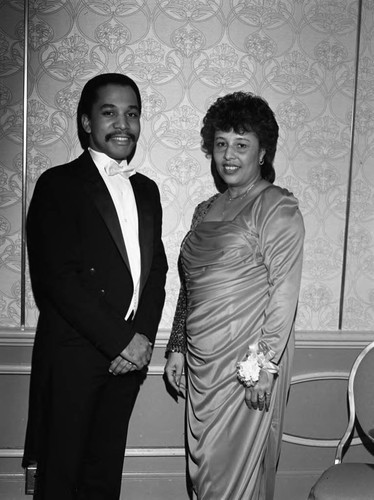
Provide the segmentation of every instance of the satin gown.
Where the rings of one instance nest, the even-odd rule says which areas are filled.
[[[202,221],[188,233],[182,245],[181,260],[187,297],[186,324],[188,389],[187,394],[187,415],[188,469],[198,500],[269,500],[273,498],[276,467],[280,451],[283,418],[290,378],[294,344],[294,321],[300,282],[304,228],[296,199],[287,191],[271,185],[248,203],[232,221]],[[272,361],[279,365],[280,370],[274,384],[269,412],[249,409],[244,402],[245,390],[236,377],[236,363],[244,358],[249,345],[263,340],[275,353]]]

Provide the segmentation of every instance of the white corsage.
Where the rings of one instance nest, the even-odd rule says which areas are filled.
[[[242,384],[247,387],[253,387],[259,379],[261,369],[265,369],[271,373],[278,374],[279,368],[275,364],[269,361],[269,357],[273,357],[275,353],[269,349],[265,345],[264,341],[257,344],[250,345],[243,361],[237,363],[237,377]]]

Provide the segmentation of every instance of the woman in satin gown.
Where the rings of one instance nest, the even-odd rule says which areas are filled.
[[[273,184],[275,173],[273,166],[278,136],[278,126],[272,111],[264,99],[249,93],[237,92],[218,99],[207,111],[201,132],[203,150],[211,159],[212,173],[219,192],[196,208],[190,230],[182,242],[179,263],[181,286],[171,334],[167,349],[166,378],[176,391],[180,391],[182,371],[186,368],[187,386],[186,421],[188,469],[195,496],[198,500],[272,500],[274,495],[275,473],[280,453],[283,419],[290,380],[294,346],[294,325],[300,285],[304,234],[304,227],[297,200],[290,192]],[[236,364],[244,359],[250,345],[255,347],[257,359],[266,359],[266,364],[258,364],[259,376],[257,382],[246,385],[238,377]]]

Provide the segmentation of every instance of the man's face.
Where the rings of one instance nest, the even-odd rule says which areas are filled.
[[[116,84],[109,84],[98,89],[96,101],[93,103],[90,116],[82,114],[82,125],[86,133],[89,133],[89,144],[92,149],[106,154],[113,159],[119,162],[128,157],[135,147],[140,133],[140,117],[139,106],[136,95],[132,88],[128,86],[123,86]]]

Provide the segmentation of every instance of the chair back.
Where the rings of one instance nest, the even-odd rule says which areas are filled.
[[[354,396],[356,411],[356,417],[362,430],[370,440],[374,443],[374,342],[371,342],[364,351],[356,372],[354,380]]]
[[[374,341],[365,347],[357,357],[353,365],[349,377],[348,386],[349,422],[345,432],[338,445],[335,458],[335,464],[341,463],[342,459],[343,450],[352,432],[356,418],[364,434],[374,443]]]
[[[371,445],[374,441],[374,342],[372,342],[358,355],[351,369],[348,381],[349,422],[346,430],[338,445],[335,458],[335,464],[323,472],[310,491],[308,500],[374,500],[374,464],[357,462],[341,463],[343,451],[353,431],[356,422],[369,439],[365,442],[360,432],[360,437],[365,445]]]

